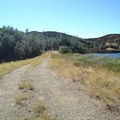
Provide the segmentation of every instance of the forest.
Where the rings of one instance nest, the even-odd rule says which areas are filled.
[[[38,31],[29,32],[27,28],[25,32],[23,32],[18,30],[13,28],[14,27],[6,26],[8,27],[4,26],[2,27],[4,28],[0,28],[0,60],[1,62],[14,60],[18,60],[30,58],[40,55],[43,52],[48,50],[52,50],[53,49],[58,50],[60,46],[63,46],[63,49],[67,47],[72,52],[84,53],[87,47],[83,40],[80,38],[68,35],[64,33],[52,32],[36,32]],[[64,50],[63,51],[64,53]]]
[[[13,61],[30,58],[37,56],[41,54],[45,51],[52,50],[57,50],[61,53],[65,53],[69,52],[76,53],[82,53],[101,52],[120,52],[120,35],[110,35],[104,37],[93,39],[84,39],[74,36],[63,33],[51,31],[41,32],[34,31],[30,32],[29,31],[27,28],[25,31],[26,32],[20,31],[16,28],[14,28],[10,26],[2,26],[4,27],[0,28],[0,62]],[[110,36],[112,36],[112,37],[109,42],[109,40]]]

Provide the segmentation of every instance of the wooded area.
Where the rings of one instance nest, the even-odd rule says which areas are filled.
[[[18,60],[22,59],[31,58],[41,54],[44,51],[51,50],[53,49],[58,50],[60,46],[69,46],[72,52],[80,52],[78,53],[84,52],[86,47],[83,47],[85,44],[81,42],[83,40],[80,38],[71,36],[63,33],[53,32],[28,32],[28,30],[27,28],[25,33],[14,28],[9,26],[2,26],[4,27],[0,29],[0,61],[4,62],[5,61]]]
[[[103,52],[120,52],[120,36],[119,34],[107,35],[99,38],[89,39],[84,39],[74,36],[63,33],[55,32],[54,31],[40,32],[35,31],[29,32],[29,30],[27,29],[23,32],[13,28],[14,27],[8,26],[2,26],[4,27],[0,28],[0,62],[4,62],[8,61],[25,59],[34,57],[40,55],[42,52],[50,50],[59,50],[60,53],[65,53],[69,52],[78,53],[84,53]]]

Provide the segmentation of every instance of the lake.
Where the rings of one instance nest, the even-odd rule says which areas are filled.
[[[106,56],[112,58],[120,58],[120,53],[105,53],[101,54],[97,53],[94,55],[101,56]]]

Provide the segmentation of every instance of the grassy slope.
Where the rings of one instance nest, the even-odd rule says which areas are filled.
[[[1,78],[12,71],[25,65],[30,64],[31,64],[31,67],[35,67],[41,63],[48,55],[46,54],[41,54],[43,55],[30,59],[24,60],[13,62],[14,61],[0,64],[0,78]]]
[[[112,109],[116,107],[117,105],[117,110],[120,103],[120,62],[120,58],[118,59],[110,59],[103,57],[96,57],[89,55],[71,54],[62,55],[60,54],[52,54],[50,59],[49,62],[50,67],[54,70],[57,74],[66,78],[70,78],[74,81],[76,82],[83,83],[87,86],[89,86],[90,90],[89,92],[90,96],[94,97],[101,100],[102,101],[107,105],[109,109]]]

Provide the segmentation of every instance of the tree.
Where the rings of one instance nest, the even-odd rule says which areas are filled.
[[[31,50],[31,57],[34,57],[40,55],[42,53],[39,46],[38,42],[35,40],[31,40],[30,42],[31,46],[30,44]]]
[[[0,40],[0,60],[1,62],[3,58],[2,53],[3,55],[2,49],[2,45]]]
[[[105,43],[103,42],[99,45],[99,49],[102,50],[105,48]]]
[[[28,33],[30,31],[27,29],[26,28],[25,33]]]
[[[52,40],[51,44],[51,48],[56,49],[58,49],[58,45],[56,41],[57,40]]]
[[[1,43],[1,49],[3,58],[6,60],[8,61],[8,57],[7,58],[7,60],[6,57],[7,56],[8,56],[8,53],[10,57],[11,56],[10,60],[12,58],[12,56],[13,58],[15,43],[16,45],[15,40],[14,36],[5,34],[2,38]]]
[[[25,59],[25,47],[19,42],[17,42],[15,47],[14,48],[14,57],[16,60]]]
[[[77,52],[80,53],[85,53],[86,51],[85,47],[79,43],[77,45]]]

